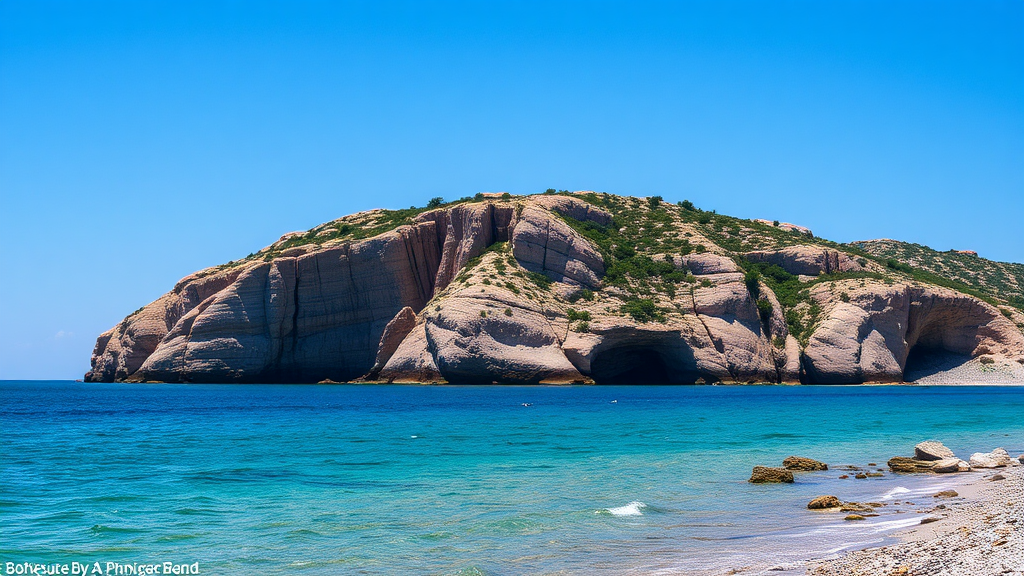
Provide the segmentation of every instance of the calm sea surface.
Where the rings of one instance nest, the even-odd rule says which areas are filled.
[[[896,476],[840,481],[840,465],[882,464],[894,454],[910,455],[916,441],[939,438],[961,456],[1002,446],[1015,455],[1024,450],[1024,387],[481,387],[148,385],[0,381],[0,561],[55,563],[106,561],[200,563],[202,574],[554,574],[687,573],[758,564],[772,566],[879,542],[896,527],[916,523],[933,490],[965,478]],[[834,468],[828,472],[799,474],[794,485],[752,485],[745,482],[754,464],[776,465],[793,453],[824,460]],[[850,500],[887,502],[881,517],[845,523],[840,515],[807,511],[805,502],[824,493]]]

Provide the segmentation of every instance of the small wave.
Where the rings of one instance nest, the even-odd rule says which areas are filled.
[[[883,500],[890,500],[894,499],[898,495],[910,493],[911,491],[910,489],[900,486],[899,486],[890,490],[880,498]]]
[[[638,516],[642,515],[642,510],[648,507],[645,503],[638,501],[633,501],[624,506],[609,508],[605,510],[612,515],[617,516]]]

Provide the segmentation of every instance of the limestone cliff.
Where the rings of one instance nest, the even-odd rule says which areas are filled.
[[[98,337],[88,381],[282,382],[351,381],[490,383],[899,382],[913,350],[939,351],[1019,372],[1024,364],[1024,336],[1010,314],[977,297],[919,281],[856,250],[760,222],[740,220],[651,200],[586,193],[466,200],[429,210],[371,211],[333,221],[303,233],[293,233],[248,258],[183,278],[172,290]]]

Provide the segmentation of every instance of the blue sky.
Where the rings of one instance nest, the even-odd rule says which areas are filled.
[[[5,273],[0,284],[0,378],[76,378],[85,372],[95,337],[193,271],[246,255],[290,232],[366,208],[422,205],[432,196],[455,198],[481,191],[537,192],[552,187],[693,200],[698,206],[741,217],[777,219],[809,226],[820,236],[839,241],[892,237],[945,249],[973,249],[992,259],[1024,262],[1024,3],[1013,1],[428,2],[66,2],[3,0],[0,4],[0,239]]]

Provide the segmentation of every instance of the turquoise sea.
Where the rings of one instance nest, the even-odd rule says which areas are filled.
[[[939,438],[961,456],[1002,446],[1015,455],[1024,451],[1024,387],[499,387],[98,384],[0,381],[0,562],[199,562],[201,574],[594,574],[703,573],[747,565],[788,566],[803,559],[882,542],[893,529],[916,523],[933,490],[978,476],[900,476],[839,480],[840,465],[882,464],[892,455],[911,454],[916,441]],[[745,482],[754,464],[776,465],[793,454],[824,460],[834,468],[827,472],[799,474],[794,485],[752,485]],[[846,523],[840,515],[805,510],[806,501],[823,493],[849,500],[886,502],[882,516]]]

